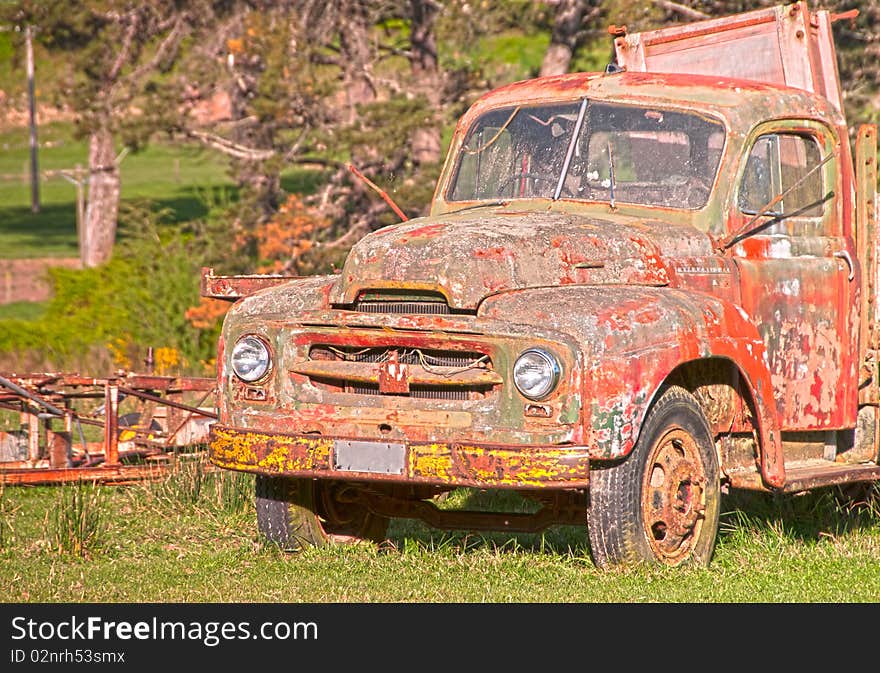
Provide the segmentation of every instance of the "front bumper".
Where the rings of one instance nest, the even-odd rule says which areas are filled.
[[[312,435],[293,435],[261,432],[216,424],[212,427],[209,446],[209,458],[218,467],[267,475],[410,484],[425,484],[455,487],[526,489],[575,489],[587,487],[589,479],[589,451],[584,446],[508,446],[479,444],[424,442],[395,442],[388,444]],[[351,462],[338,460],[343,448],[349,453],[363,445],[367,453],[377,450],[391,445],[392,459],[378,457],[374,465],[370,465],[370,457],[360,461],[354,469]]]

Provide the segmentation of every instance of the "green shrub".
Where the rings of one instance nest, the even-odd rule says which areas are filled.
[[[95,375],[109,374],[116,369],[138,369],[148,347],[161,348],[174,355],[166,364],[175,371],[156,372],[168,374],[204,373],[214,354],[218,329],[197,329],[186,318],[186,310],[198,303],[201,266],[207,245],[203,239],[184,229],[163,225],[164,212],[154,212],[143,206],[128,206],[121,215],[118,242],[111,261],[100,267],[82,270],[55,268],[50,273],[54,294],[42,316],[34,320],[0,320],[0,370],[8,361],[15,370],[41,368],[83,370]]]

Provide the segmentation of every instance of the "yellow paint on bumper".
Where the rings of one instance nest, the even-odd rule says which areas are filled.
[[[354,472],[335,469],[333,461],[334,438],[278,434],[213,425],[209,448],[210,460],[219,467],[262,474],[429,484],[491,488],[583,488],[589,484],[589,453],[586,447],[560,446],[488,446],[459,443],[408,443],[406,449],[406,459],[403,474],[389,474],[382,472]]]

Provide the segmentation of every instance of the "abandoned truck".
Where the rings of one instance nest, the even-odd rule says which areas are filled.
[[[358,241],[338,274],[297,279],[203,275],[203,294],[235,300],[225,319],[218,355],[219,419],[212,429],[210,459],[222,468],[256,473],[257,524],[263,535],[289,549],[341,540],[382,540],[391,517],[414,517],[443,529],[535,531],[552,524],[586,524],[592,558],[599,568],[634,562],[707,564],[715,547],[721,492],[729,488],[789,492],[878,479],[876,128],[864,125],[851,143],[842,108],[829,16],[798,3],[651,32],[615,35],[616,66],[603,73],[572,74],[519,82],[486,94],[459,122],[427,216],[383,228]],[[491,512],[439,507],[436,496],[460,487],[514,490],[536,503],[531,511]]]

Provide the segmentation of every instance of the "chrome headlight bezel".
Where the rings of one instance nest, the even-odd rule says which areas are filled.
[[[513,371],[513,381],[516,388],[523,397],[532,400],[542,400],[552,394],[557,388],[561,375],[562,368],[558,358],[550,352],[541,348],[529,348],[521,353],[514,362]],[[543,364],[546,368],[545,381],[539,388],[527,387],[521,383],[521,367],[527,359],[534,363]]]
[[[272,369],[272,354],[268,342],[263,338],[254,334],[245,334],[237,339],[231,353],[230,360],[230,365],[233,372],[238,378],[246,383],[255,383],[267,378]],[[262,353],[262,364],[250,371],[241,371],[238,359],[245,348]]]

